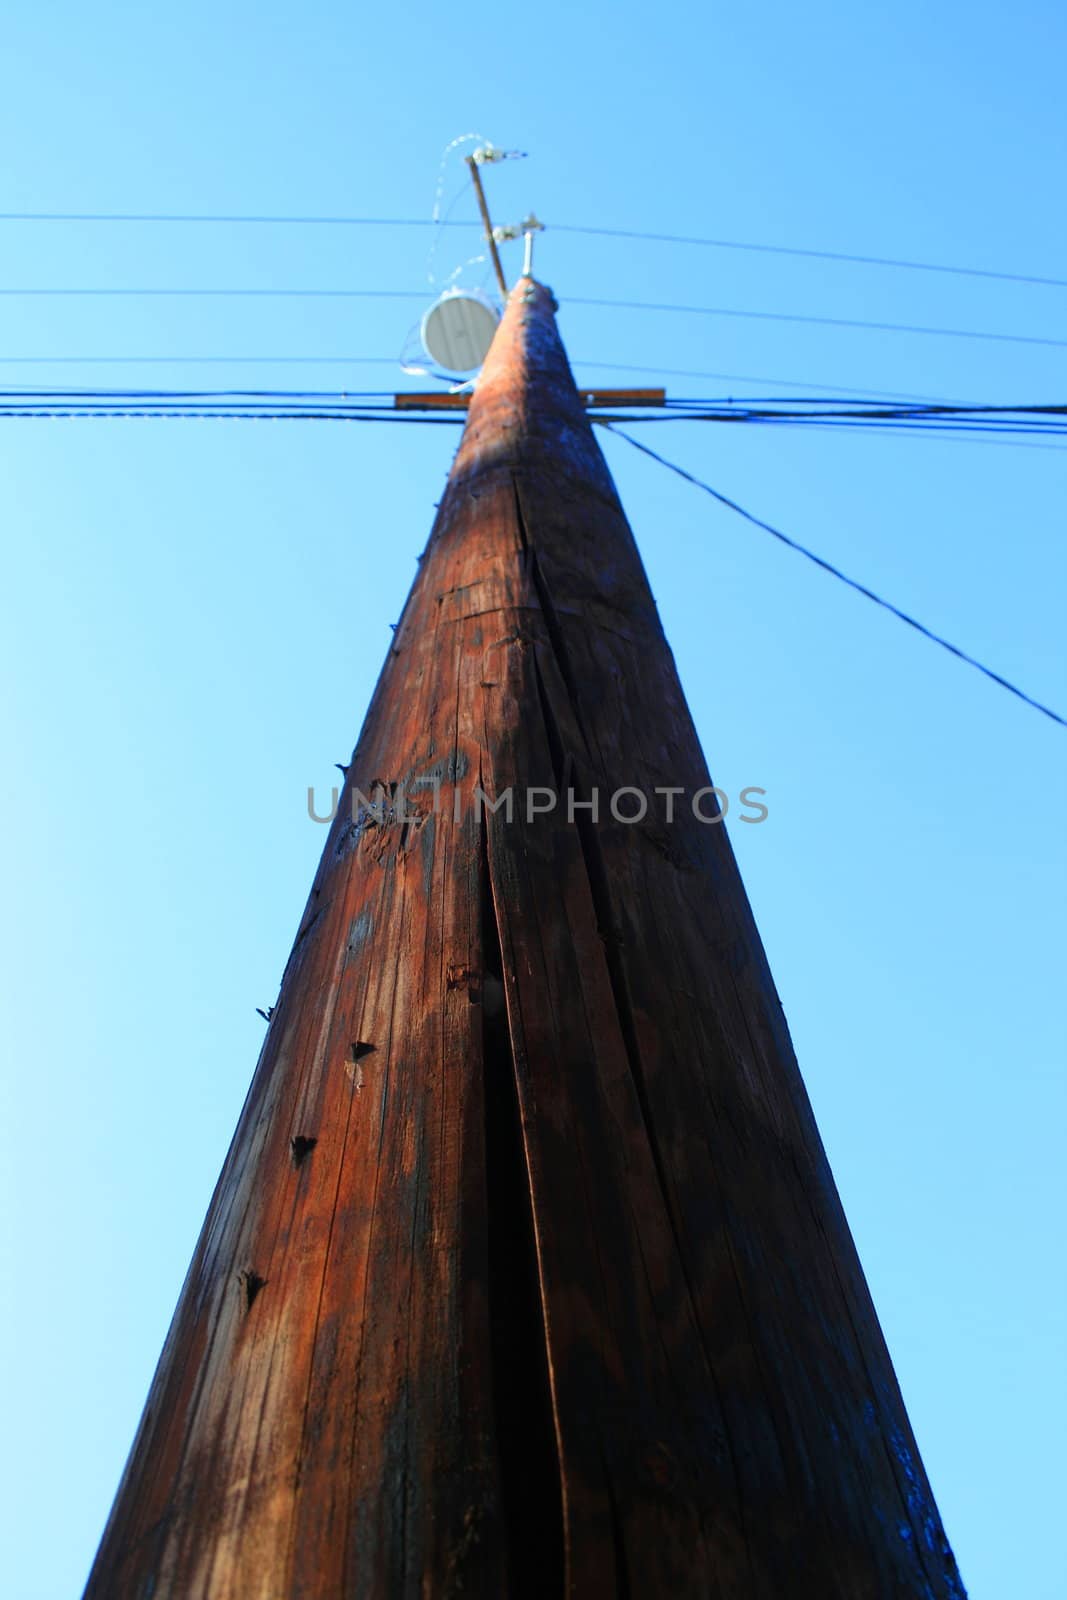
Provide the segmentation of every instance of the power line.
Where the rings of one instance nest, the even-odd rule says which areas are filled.
[[[826,396],[770,397],[669,396],[630,417],[639,422],[819,423],[830,421],[863,425],[911,423],[936,426],[964,421],[983,427],[1067,429],[1067,403],[1026,403],[1014,404],[941,402],[888,404],[876,398],[831,398]],[[71,399],[116,403],[148,398],[178,404],[191,400],[241,400],[250,404],[273,400],[340,403],[364,410],[393,409],[397,390],[213,389],[134,388],[129,386],[102,388],[39,386],[30,387],[0,386],[0,403],[41,403]],[[601,415],[611,401],[601,401],[590,410]],[[432,398],[418,410],[437,410]]]
[[[425,290],[412,290],[291,287],[50,287],[0,287],[0,297],[137,297],[200,298],[320,298],[415,299],[425,302],[432,292]]]
[[[752,514],[733,500],[677,464],[666,459],[610,422],[604,421],[602,425],[636,449],[695,486],[760,529],[766,532],[825,571],[979,672],[1004,689],[1061,726],[1067,727],[1067,719],[1032,697],[997,673],[908,614],[779,529]]]
[[[294,411],[273,410],[175,409],[144,406],[131,406],[123,408],[109,409],[58,407],[35,410],[0,411],[0,421],[137,421],[150,420],[212,422],[295,422],[412,425],[463,427],[462,416],[406,416],[402,413],[361,414],[349,412],[330,413],[325,410],[298,409]]]
[[[12,356],[0,355],[0,366],[13,365],[293,365],[374,365],[398,367],[400,362],[396,356],[373,358],[358,356],[243,356],[222,355],[193,356],[172,354],[153,356],[134,355],[112,356]]]
[[[1,354],[0,367],[12,365],[276,365],[323,365],[336,366],[375,365],[396,367],[399,363],[396,356],[381,357],[302,355],[215,355],[193,356],[183,354],[108,356],[73,355],[67,356],[16,356]],[[674,376],[771,385],[808,390],[822,390],[831,395],[869,395],[877,398],[914,401],[935,401],[936,397],[817,383],[809,380],[787,380],[776,377],[601,361],[575,357],[573,367],[670,377]]]
[[[801,423],[830,420],[868,424],[877,422],[938,424],[963,419],[987,425],[1067,428],[1067,403],[1027,403],[1015,404],[936,402],[889,405],[873,397],[847,400],[823,396],[769,397],[668,396],[631,419],[646,422],[683,421]],[[149,398],[178,403],[193,399],[239,399],[251,402],[270,400],[343,402],[377,410],[393,407],[397,391],[278,389],[193,389],[112,387],[104,388],[0,385],[0,401],[29,403],[72,398],[113,402]],[[435,410],[435,392],[419,410]],[[594,411],[612,403],[601,400]]]
[[[772,396],[765,399],[667,398],[653,409],[641,408],[617,417],[609,399],[589,408],[589,416],[602,422],[652,423],[693,422],[756,426],[856,429],[1008,436],[1054,437],[1067,435],[1067,404],[922,404],[890,405],[872,399],[843,401],[819,396],[787,400]],[[324,420],[396,420],[395,391],[258,389],[62,388],[0,388],[0,417],[59,416],[216,415],[231,419],[238,414],[320,418]],[[405,410],[415,418],[440,409],[431,402]]]
[[[937,403],[890,406],[874,400],[852,400],[848,406],[818,396],[785,401],[772,397],[764,402],[757,398],[718,400],[667,398],[657,410],[637,415],[629,420],[660,423],[671,420],[760,424],[877,427],[924,429],[958,429],[989,432],[1067,433],[1067,406],[1060,404],[1005,405]]]
[[[729,239],[560,223],[549,224],[553,232],[592,237],[613,238],[832,261],[848,264],[953,275],[1060,288],[1067,288],[1067,279],[1038,275],[866,254]],[[480,225],[473,219],[359,217],[340,214],[304,214],[37,212],[0,212],[0,222],[247,225],[427,228],[453,227],[472,228]]]
[[[1066,348],[1067,339],[951,328],[745,309],[567,296],[567,305],[803,324],[865,330]],[[246,298],[365,299],[415,300],[425,302],[428,294],[423,290],[270,287],[1,287],[0,297],[53,297]]]
[[[393,408],[396,391],[237,389],[203,390],[149,389],[41,388],[18,389],[13,386],[0,386],[0,405],[21,401],[28,403],[70,399],[118,402],[136,399],[149,399],[178,403],[195,400],[260,402],[271,400],[360,403],[372,405],[373,409]]]
[[[451,221],[446,219],[366,217],[330,214],[147,213],[127,212],[30,212],[0,212],[0,222],[122,223],[135,224],[311,225],[318,226],[427,228],[432,227],[475,227],[481,225],[475,219]]]
[[[794,323],[955,338],[1067,348],[1067,340],[1003,333],[828,317],[815,315],[761,311],[742,309],[573,297],[568,296],[565,303],[569,305],[663,312]]]
[[[977,446],[987,450],[1002,448],[1036,450],[1046,452],[1067,453],[1067,445],[1030,438],[1006,437],[993,437],[986,431],[961,431],[951,427],[918,428],[886,424],[876,426],[871,431],[880,438],[904,437],[910,440]],[[854,431],[846,425],[829,422],[811,422],[804,430],[810,434],[829,434]],[[631,417],[621,417],[616,420],[631,422]]]
[[[637,373],[667,377],[676,376],[710,379],[733,382],[756,383],[806,390],[823,391],[832,395],[870,396],[882,399],[939,402],[940,397],[924,396],[906,393],[855,388],[837,384],[831,385],[803,380],[789,380],[763,375],[750,375],[713,371],[592,361],[576,358],[574,365],[592,367],[598,370]]]
[[[870,255],[724,239],[561,224],[553,224],[553,231],[596,236],[790,256],[897,269],[976,277],[996,280],[1062,288],[1067,287],[1067,279]]]

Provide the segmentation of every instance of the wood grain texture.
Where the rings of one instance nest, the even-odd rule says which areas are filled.
[[[237,1132],[217,1187],[88,1587],[87,1600],[373,1600],[481,1596],[864,1600],[963,1596],[789,1042],[787,1030],[724,829],[696,821],[688,804],[629,825],[612,817],[607,798],[621,787],[700,789],[711,783],[634,542],[566,364],[547,289],[524,279],[514,292],[476,392],[445,496],[358,742]],[[557,791],[557,807],[528,821],[529,789]],[[567,814],[566,791],[602,807]]]

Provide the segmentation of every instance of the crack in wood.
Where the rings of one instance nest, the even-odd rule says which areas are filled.
[[[623,937],[614,913],[608,875],[596,826],[587,807],[581,804],[587,798],[576,774],[573,760],[566,750],[548,691],[535,658],[535,684],[557,783],[562,787],[565,777],[575,796],[574,824],[583,860],[593,908],[603,948],[614,1007],[653,1166],[694,1314],[698,1305],[689,1278],[662,1151],[656,1132],[622,955]]]
[[[547,1334],[536,1252],[532,1196],[523,1138],[515,1056],[506,1009],[487,1005],[482,1008],[489,1307],[493,1397],[502,1513],[505,1530],[508,1594],[514,1600],[553,1600],[564,1593],[564,1545],[561,1474],[550,1388]],[[491,882],[485,825],[480,834],[481,918],[484,986],[487,992],[505,989],[500,935]]]

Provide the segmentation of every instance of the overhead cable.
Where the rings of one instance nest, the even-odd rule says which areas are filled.
[[[778,398],[664,397],[654,402],[605,390],[604,398],[587,403],[588,414],[598,420],[640,423],[691,422],[784,427],[874,429],[1046,437],[1067,436],[1067,404],[888,404],[872,399],[831,400],[821,396]],[[63,408],[77,407],[77,415],[115,413],[128,415],[130,408],[152,403],[154,414],[214,410],[233,416],[238,409],[250,413],[287,407],[286,414],[318,415],[328,420],[394,415],[404,397],[388,391],[261,389],[80,388],[2,386],[0,390],[0,416],[46,412],[54,417]],[[405,410],[413,417],[440,409],[435,396],[407,396]],[[620,403],[630,406],[625,418],[614,415]]]
[[[1041,275],[867,254],[750,241],[586,225],[551,223],[552,230],[559,233],[788,256],[886,268],[972,277],[1067,289],[1067,279]],[[426,228],[479,226],[474,219],[363,217],[339,214],[284,214],[14,211],[0,213],[0,222],[26,222],[233,225],[249,225]]]
[[[887,268],[966,276],[1052,287],[1067,288],[1067,279],[905,259],[754,242],[610,228],[554,224],[553,231],[568,233],[740,251],[781,255]]]
[[[568,296],[565,304],[576,306],[778,322],[1050,347],[1067,348],[1067,340],[1031,335],[831,317],[818,315],[720,307]],[[0,297],[175,298],[242,298],[359,299],[426,300],[424,290],[279,287],[29,287],[0,287]]]
[[[197,355],[177,354],[119,356],[115,355],[21,356],[0,353],[0,368],[12,365],[226,365],[320,365],[341,366],[364,365],[397,366],[397,356],[374,357],[335,355]],[[823,390],[832,396],[870,396],[884,399],[933,402],[941,397],[816,383],[808,380],[787,380],[776,377],[601,361],[580,357],[573,360],[572,367],[671,377],[676,376],[773,385],[806,390]]]
[[[662,312],[793,323],[954,338],[1067,348],[1067,339],[963,329],[830,317],[808,314],[789,313],[730,308],[602,299],[566,296],[566,304],[619,309]]]

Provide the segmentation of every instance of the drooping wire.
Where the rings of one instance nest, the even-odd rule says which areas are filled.
[[[773,537],[930,640],[1060,726],[1067,728],[1067,719],[1040,702],[987,666],[863,584],[847,575],[833,564],[771,524],[751,513],[735,501],[679,465],[667,459],[609,421],[600,424],[639,451],[701,490],[721,504]]]
[[[436,289],[435,263],[440,240],[441,229],[451,224],[452,211],[469,187],[469,175],[465,177],[442,216],[442,205],[450,156],[466,143],[485,144],[484,138],[478,133],[470,133],[453,138],[444,148],[440,161],[430,224],[433,229],[427,260],[427,282]]]

